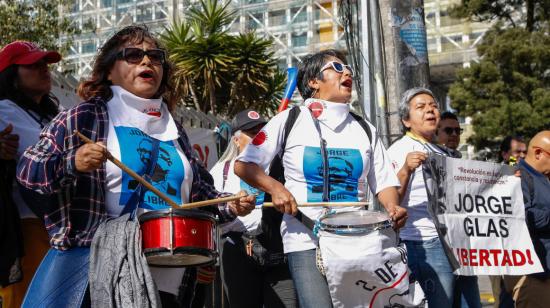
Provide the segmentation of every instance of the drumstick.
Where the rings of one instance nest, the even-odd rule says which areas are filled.
[[[238,200],[242,197],[247,197],[245,196],[239,196],[235,195],[231,196],[208,200],[196,202],[185,204],[181,206],[176,203],[163,193],[153,186],[142,177],[129,168],[116,158],[105,148],[107,159],[110,161],[128,174],[133,178],[150,190],[170,205],[171,207],[179,209],[192,209],[215,204],[228,202]],[[87,143],[94,143],[94,142],[76,130],[74,130],[74,133]]]
[[[311,202],[307,203],[297,204],[298,207],[324,207],[322,206],[329,207],[341,207],[362,206],[366,206],[370,203],[368,202]],[[274,206],[272,202],[266,202],[262,205],[268,207],[272,207]]]

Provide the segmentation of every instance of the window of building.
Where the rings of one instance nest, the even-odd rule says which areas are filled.
[[[113,4],[113,0],[101,0],[101,7],[106,8],[112,7]]]
[[[278,26],[285,25],[286,23],[286,15],[285,10],[280,10],[278,11],[274,11],[269,13],[269,26]]]
[[[264,22],[263,13],[255,13],[257,14],[253,14],[247,18],[248,20],[247,30],[252,30],[261,29]]]
[[[96,53],[97,51],[97,47],[95,43],[95,42],[92,41],[82,42],[82,53]]]
[[[153,9],[152,7],[148,5],[143,5],[145,6],[139,6],[137,7],[136,16],[136,20],[139,22],[149,21],[152,20],[152,13]]]
[[[293,23],[306,22],[307,20],[307,12],[305,7],[302,8],[300,7],[295,7],[291,9],[291,17],[294,17]],[[298,12],[299,10],[299,14]]]
[[[307,46],[307,33],[302,33],[304,34],[292,34],[291,40],[293,48],[294,47],[302,47]]]

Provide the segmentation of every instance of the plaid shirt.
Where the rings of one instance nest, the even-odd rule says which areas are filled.
[[[44,218],[46,227],[50,236],[50,245],[55,248],[65,250],[72,246],[90,246],[94,234],[99,224],[108,217],[105,205],[105,189],[106,171],[105,166],[91,172],[83,173],[77,171],[75,167],[75,155],[78,148],[85,143],[72,132],[77,130],[92,140],[107,144],[108,118],[106,103],[102,98],[93,98],[59,114],[41,132],[39,142],[26,150],[19,162],[17,170],[17,180],[25,187],[43,194],[56,195],[59,202],[54,208],[44,207]],[[193,174],[190,202],[205,200],[227,195],[215,190],[211,176],[194,154],[185,131],[178,124],[179,134],[178,142],[192,166]],[[203,209],[218,215],[222,222],[233,220],[235,216],[224,203],[218,206],[204,207]]]

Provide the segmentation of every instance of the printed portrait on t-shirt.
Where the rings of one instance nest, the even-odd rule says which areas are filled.
[[[363,163],[360,151],[356,149],[340,148],[327,148],[329,168],[330,198],[330,202],[354,201],[358,201],[358,181],[363,171]],[[320,148],[308,146],[304,148],[303,168],[304,174],[307,184],[307,194],[308,202],[321,202],[323,193],[323,166]]]
[[[181,183],[183,182],[185,173],[183,163],[172,140],[171,141],[159,142],[159,146],[155,165],[150,175],[150,181],[153,186],[169,197],[177,204],[181,204]],[[119,141],[121,156],[121,161],[127,166],[138,174],[144,176],[149,166],[154,159],[153,154],[154,139],[136,128],[120,126],[114,127]],[[122,184],[119,205],[124,206],[140,183],[130,177],[127,173],[122,172]],[[141,208],[154,210],[168,207],[167,203],[150,191],[146,191],[143,197],[143,201],[140,205]]]
[[[247,183],[241,179],[240,180],[240,186],[241,190],[245,190],[248,194],[256,194],[256,207],[260,207],[263,206],[265,193],[260,190],[256,188],[251,186]]]

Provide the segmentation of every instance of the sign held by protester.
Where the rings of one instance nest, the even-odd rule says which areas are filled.
[[[458,265],[455,273],[461,275],[523,275],[544,271],[534,250],[525,220],[525,212],[520,177],[514,176],[514,170],[509,166],[493,163],[451,158],[440,155],[431,155],[423,167],[430,201],[429,210],[435,219],[435,223],[447,249],[447,254],[452,264]]]

